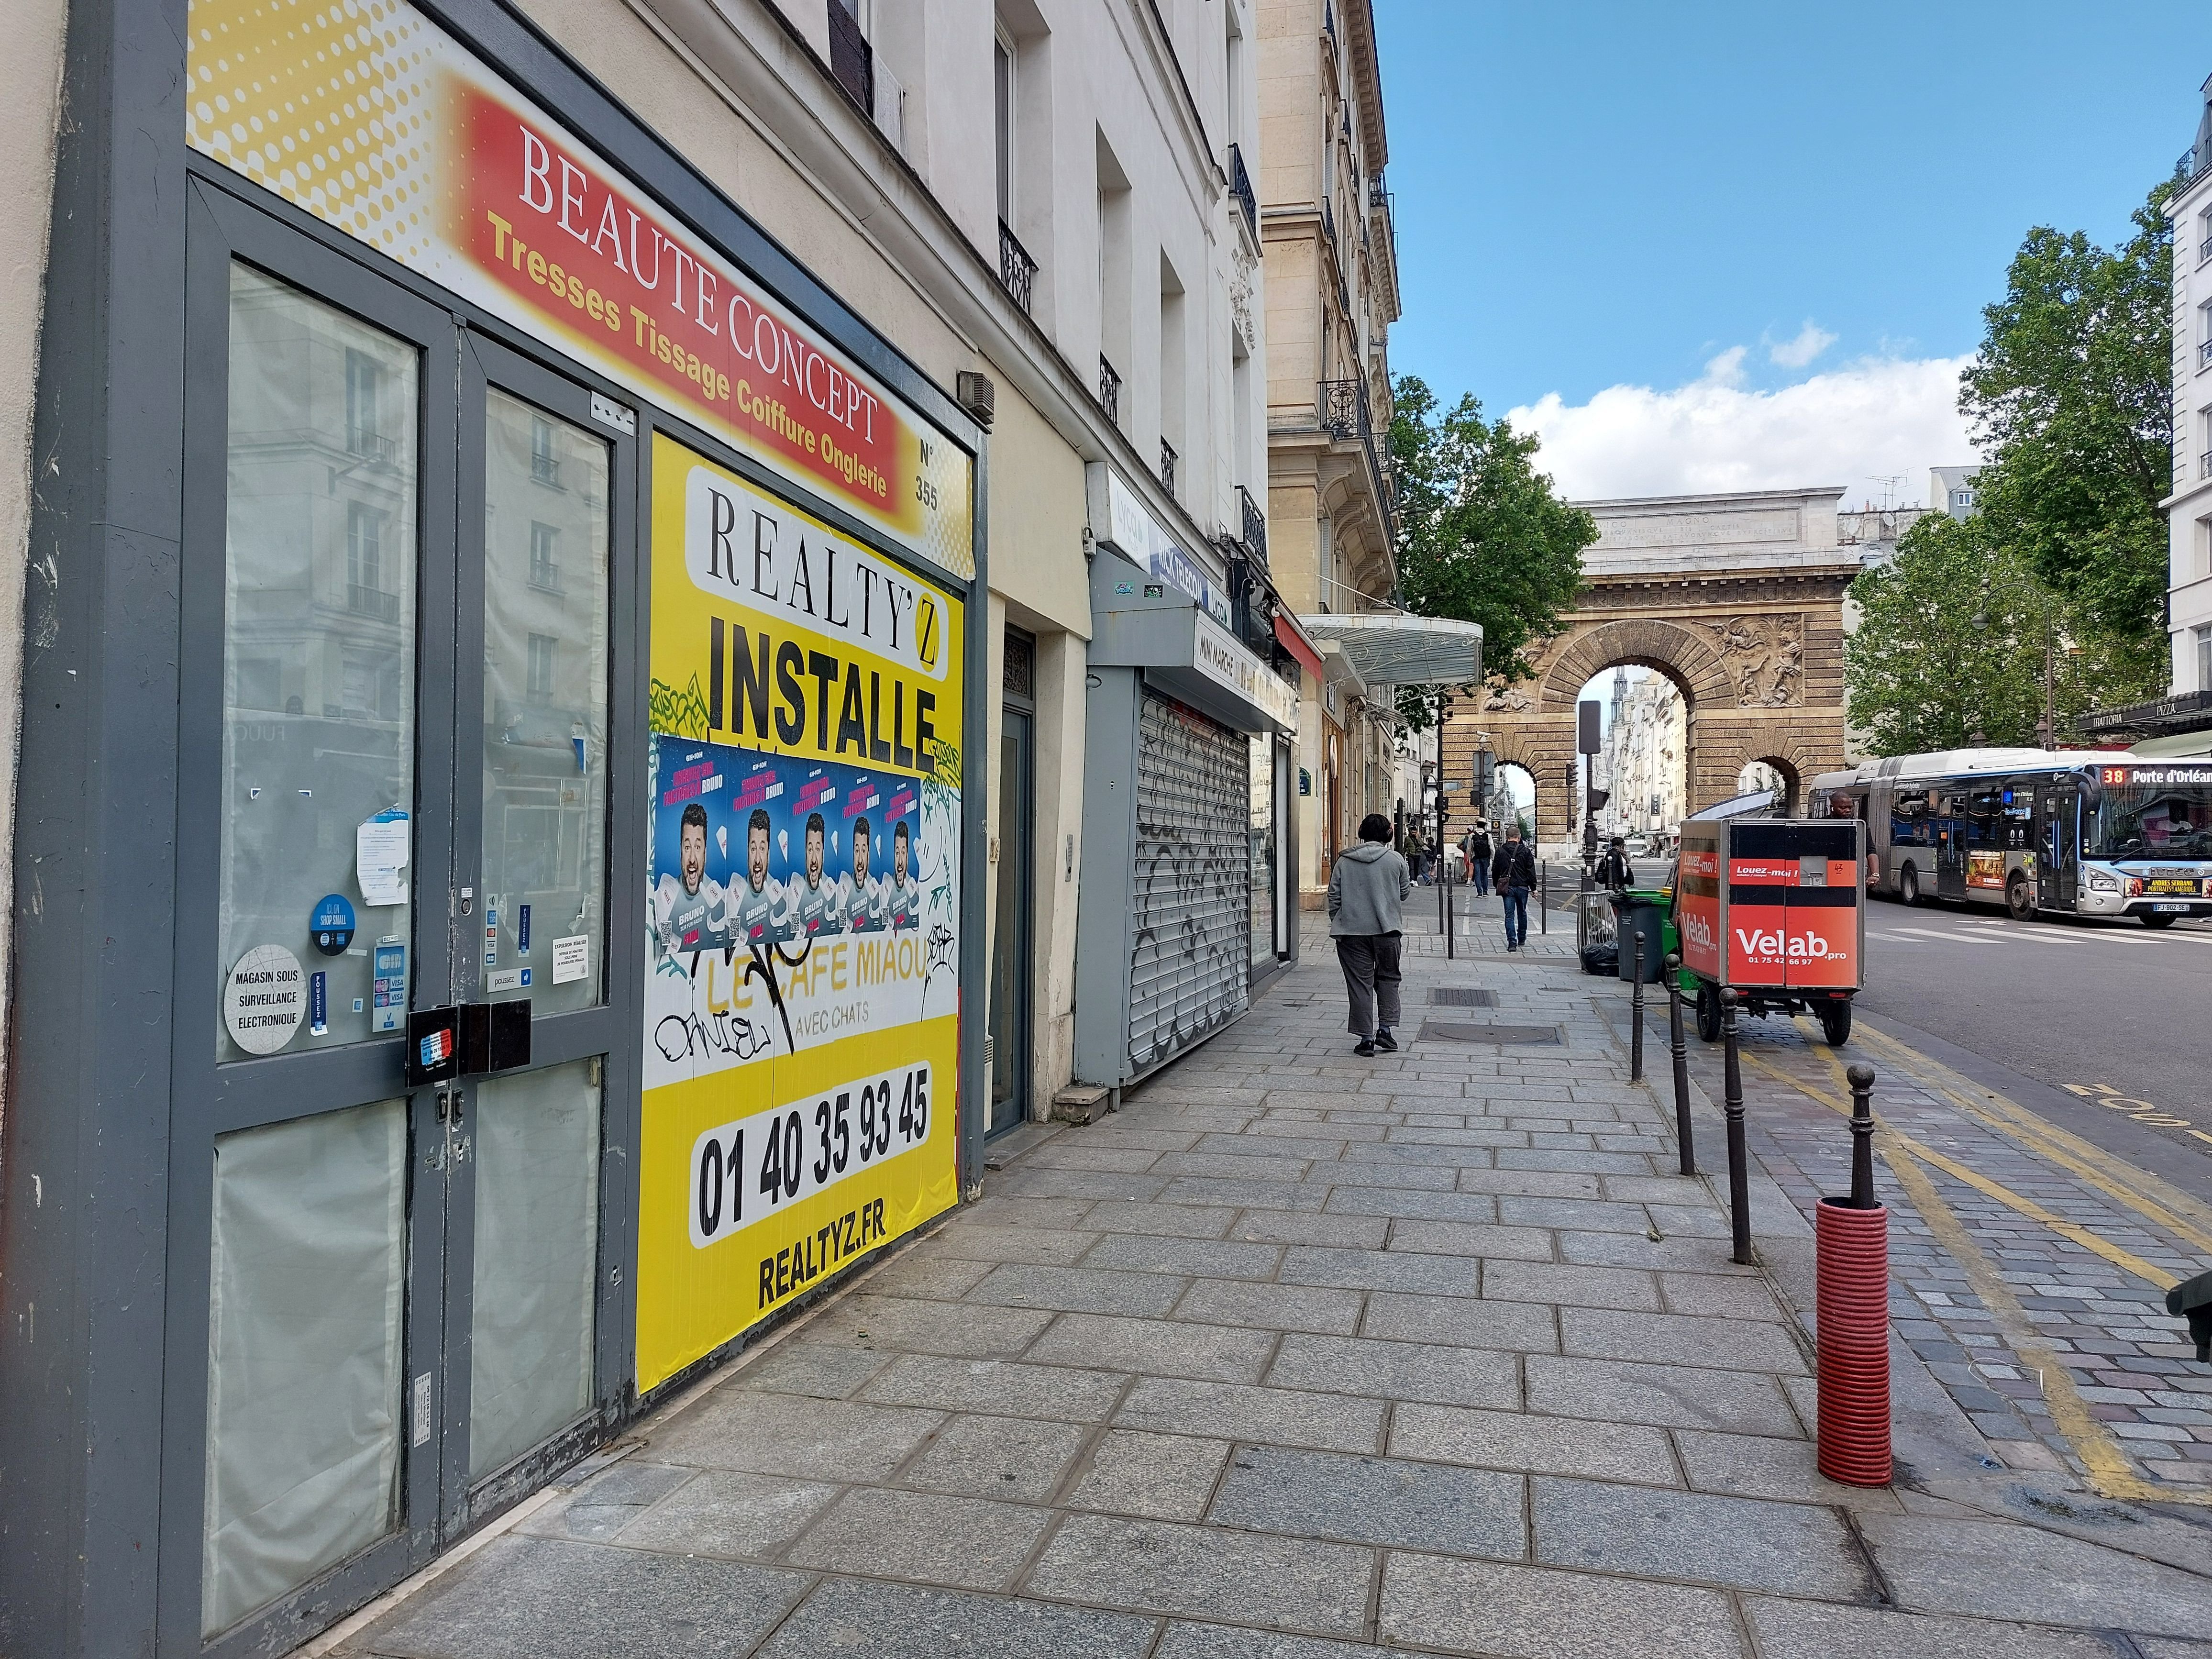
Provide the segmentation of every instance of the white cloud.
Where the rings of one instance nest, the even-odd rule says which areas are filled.
[[[1846,507],[1883,499],[1882,475],[1903,475],[1895,499],[1902,504],[1924,501],[1929,467],[1978,459],[1955,404],[1959,374],[1968,358],[1868,358],[1771,392],[1742,386],[1743,347],[1712,357],[1700,380],[1668,392],[1621,384],[1600,392],[1584,404],[1570,405],[1556,392],[1508,412],[1516,429],[1537,433],[1543,444],[1535,463],[1570,499],[1591,499],[1828,485],[1844,486]]]
[[[1838,337],[1834,333],[1820,328],[1808,318],[1795,338],[1786,341],[1768,343],[1768,356],[1771,362],[1778,366],[1793,368],[1803,368],[1820,356]]]

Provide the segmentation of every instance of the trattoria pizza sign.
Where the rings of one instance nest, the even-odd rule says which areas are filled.
[[[883,386],[403,0],[288,9],[249,0],[191,0],[187,137],[193,148],[714,433],[955,574],[972,574],[970,469],[965,453],[930,431]]]

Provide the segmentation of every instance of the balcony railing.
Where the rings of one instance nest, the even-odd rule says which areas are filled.
[[[2174,182],[2177,186],[2185,187],[2193,183],[2200,173],[2212,171],[2212,138],[2201,144],[2196,145],[2183,152],[2177,163],[2174,174]]]
[[[1264,568],[1267,562],[1267,526],[1265,517],[1248,490],[1241,484],[1237,489],[1241,507],[1243,543]]]
[[[1024,314],[1032,314],[1034,282],[1038,265],[1003,220],[999,222],[1001,283]]]
[[[396,440],[369,428],[355,427],[348,429],[346,447],[349,453],[378,465],[390,465],[396,457]]]
[[[1117,427],[1120,423],[1120,406],[1122,382],[1121,374],[1103,354],[1100,357],[1097,396],[1101,408],[1110,422]]]
[[[1333,251],[1336,248],[1336,229],[1332,204],[1328,197],[1324,196],[1321,204],[1322,225],[1325,236]]]
[[[398,612],[398,595],[374,587],[349,582],[347,590],[347,610],[353,613],[386,622],[396,621]]]
[[[1320,427],[1340,441],[1358,438],[1364,450],[1377,503],[1394,535],[1395,527],[1395,491],[1375,433],[1366,380],[1353,379],[1319,382],[1317,408]]]
[[[533,589],[556,595],[564,593],[558,562],[552,561],[532,559],[528,570],[527,583]]]
[[[2200,457],[2200,477],[2212,480],[2212,451],[2207,451]]]
[[[873,62],[869,43],[854,14],[848,9],[844,0],[826,0],[830,43],[830,66],[833,76],[865,113],[873,119],[874,108]]]
[[[558,489],[561,480],[561,464],[559,459],[550,453],[533,453],[532,457],[531,471],[533,481]]]
[[[1228,148],[1230,183],[1230,191],[1232,200],[1243,213],[1249,229],[1256,240],[1258,235],[1256,197],[1239,146],[1232,143]]]
[[[2208,337],[2199,346],[2199,367],[2212,367],[2212,337]]]
[[[1159,445],[1158,476],[1164,488],[1171,498],[1176,495],[1178,453],[1166,439],[1163,437]]]
[[[2202,265],[2209,262],[2212,262],[2212,234],[2208,234],[2205,240],[2200,244],[2198,251],[2198,264]]]

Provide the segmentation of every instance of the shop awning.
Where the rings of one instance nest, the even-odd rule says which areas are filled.
[[[1289,612],[1278,611],[1273,619],[1274,634],[1279,644],[1307,670],[1318,678],[1324,674],[1324,666],[1317,649]]]
[[[1091,667],[1139,667],[1147,681],[1238,731],[1249,733],[1297,731],[1299,691],[1169,582],[1145,580],[1148,574],[1109,549],[1094,558],[1090,575],[1093,634],[1086,656]]]
[[[1299,616],[1299,624],[1316,640],[1336,641],[1360,678],[1370,685],[1456,685],[1480,681],[1482,674],[1482,629],[1477,623],[1394,613],[1332,614]]]

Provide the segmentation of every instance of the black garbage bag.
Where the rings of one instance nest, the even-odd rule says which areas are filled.
[[[1585,946],[1581,952],[1582,970],[1587,975],[1617,977],[1619,973],[1619,952],[1616,942],[1607,941]]]

